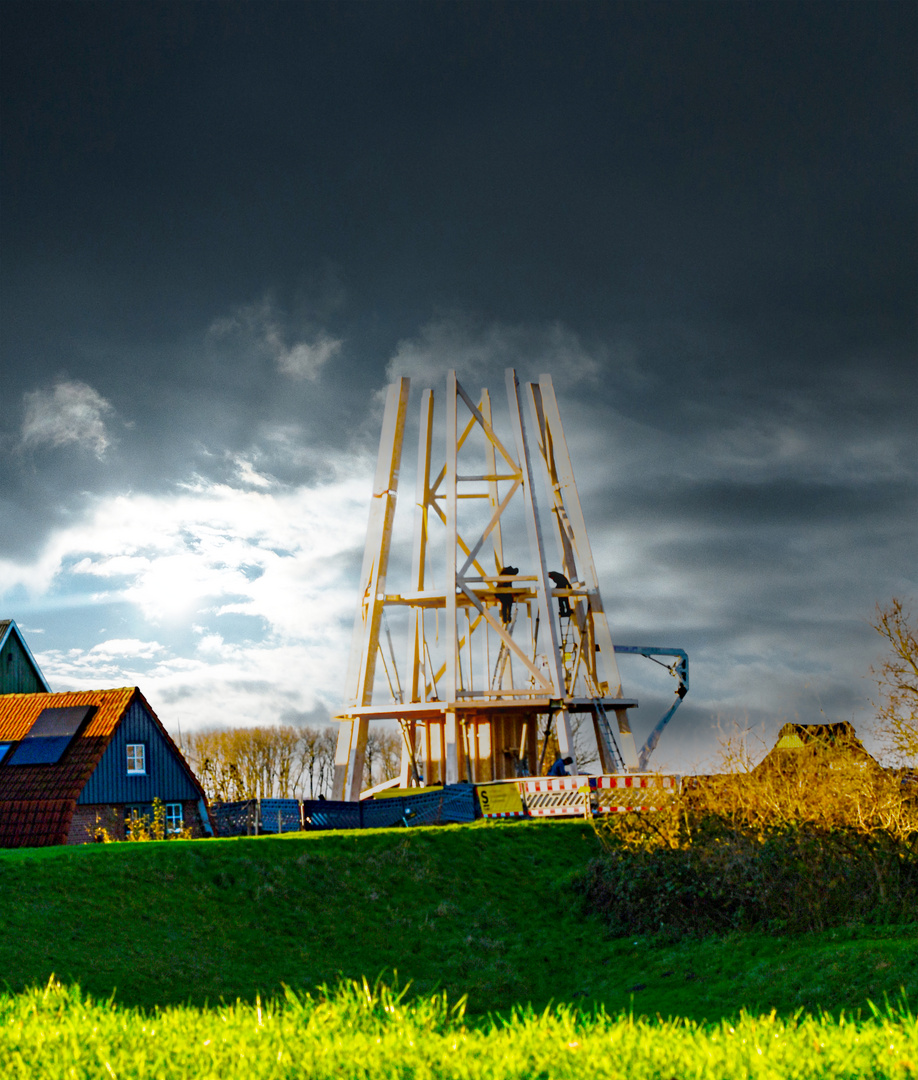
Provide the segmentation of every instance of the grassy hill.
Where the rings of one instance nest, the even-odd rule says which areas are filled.
[[[507,1010],[515,1003],[569,1002],[587,1007],[600,1002],[612,1013],[632,1007],[636,1013],[714,1020],[737,1015],[743,1006],[751,1012],[866,1009],[866,1001],[898,1000],[903,986],[912,1003],[918,1001],[918,928],[859,928],[791,938],[748,934],[668,944],[641,938],[610,940],[596,917],[584,916],[573,881],[599,848],[590,826],[582,821],[553,821],[141,844],[125,844],[0,852],[0,978],[12,992],[56,978],[129,1005],[201,1004],[278,995],[284,984],[301,991],[345,977],[410,981],[416,994],[445,989],[451,1001],[468,994],[468,1011]]]

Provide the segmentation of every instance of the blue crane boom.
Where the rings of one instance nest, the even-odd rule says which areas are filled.
[[[678,681],[674,703],[658,722],[648,736],[638,755],[638,770],[645,771],[649,760],[659,741],[662,732],[683,700],[689,689],[689,669],[687,653],[681,649],[669,647],[626,645],[615,644],[613,649],[616,653],[641,655],[666,668]],[[675,663],[666,664],[656,658],[660,656],[676,657]]]

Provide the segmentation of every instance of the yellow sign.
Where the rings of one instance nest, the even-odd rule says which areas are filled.
[[[477,792],[483,815],[523,813],[523,805],[517,785],[513,783],[499,783],[475,787]]]
[[[426,787],[398,788],[390,788],[377,793],[372,797],[375,799],[382,799],[400,797],[410,797],[425,793],[436,792],[442,792],[444,786],[440,784]]]

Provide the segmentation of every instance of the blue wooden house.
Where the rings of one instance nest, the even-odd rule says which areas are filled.
[[[166,834],[213,835],[203,789],[183,756],[137,687],[96,691],[16,693],[0,695],[0,847],[21,847],[84,843],[101,838],[104,830],[111,839],[126,839],[133,819],[149,817],[155,799],[164,804]]]
[[[19,693],[50,692],[50,688],[15,622],[14,620],[0,620],[0,694]]]

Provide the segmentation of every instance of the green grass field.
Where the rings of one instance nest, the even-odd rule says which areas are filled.
[[[582,1012],[564,1005],[539,1013],[528,1008],[467,1023],[460,1004],[451,1006],[442,994],[406,1002],[383,987],[342,983],[332,995],[287,995],[285,1000],[205,1010],[176,1006],[147,1014],[85,999],[78,992],[52,984],[42,990],[0,999],[0,1054],[5,1076],[20,1078],[166,1077],[193,1080],[242,1080],[355,1077],[420,1079],[438,1077],[528,1080],[576,1080],[589,1075],[618,1080],[744,1077],[756,1080],[798,1080],[821,1077],[913,1077],[918,1066],[918,1026],[913,1016],[889,1011],[866,1020],[839,1022],[826,1018],[742,1015],[733,1022],[705,1025]]]
[[[0,852],[0,977],[9,992],[2,1005],[3,1061],[21,1060],[21,1075],[102,1076],[138,1076],[320,1076],[338,1074],[374,1076],[567,1076],[602,1058],[607,1076],[906,1076],[917,1060],[915,1023],[901,1003],[918,1001],[918,927],[857,927],[800,936],[741,934],[672,943],[638,937],[610,940],[597,917],[585,916],[573,881],[599,849],[590,826],[580,820],[141,844],[127,844]],[[354,1013],[347,979],[411,986],[394,1012],[377,1004]],[[273,1071],[245,1072],[239,1053],[269,1043]],[[866,1053],[857,1071],[817,1071],[836,1053]],[[511,1070],[498,1070],[491,1049],[511,1044],[520,1049]],[[345,983],[345,997],[318,1007],[315,987]],[[353,1042],[368,1063],[349,1072],[338,1059]],[[887,1000],[901,1011],[877,1020],[868,1002],[884,1010]],[[283,1057],[296,1029],[304,1041],[292,1058]],[[630,1067],[609,1064],[627,1043]],[[672,1047],[673,1065],[664,1065],[659,1040]],[[75,1054],[72,1073],[56,1071],[68,1054]],[[151,1065],[167,1052],[176,1060],[169,1067]],[[509,1028],[505,1022],[515,1008],[527,1009]],[[569,1043],[561,1064],[544,1064]],[[408,1054],[412,1031],[425,1045]],[[464,1002],[464,1017],[442,1003]],[[461,1069],[450,1046],[463,1047]],[[46,989],[53,974],[64,989]]]

